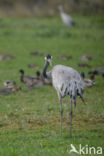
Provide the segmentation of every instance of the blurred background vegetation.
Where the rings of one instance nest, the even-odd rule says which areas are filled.
[[[0,17],[9,17],[7,16],[14,17],[18,16],[21,17],[39,16],[53,16],[58,13],[58,5],[62,4],[67,12],[81,13],[85,15],[88,14],[103,14],[104,12],[104,0],[0,0]]]

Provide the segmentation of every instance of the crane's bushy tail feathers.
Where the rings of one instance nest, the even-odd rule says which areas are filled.
[[[86,104],[84,99],[83,96],[84,87],[84,83],[80,82],[75,83],[77,84],[77,94],[81,99],[84,104]]]
[[[74,104],[76,107],[76,100],[77,96],[79,96],[85,105],[85,101],[83,97],[84,83],[81,81],[75,80],[71,80],[70,85],[70,97],[71,97]]]

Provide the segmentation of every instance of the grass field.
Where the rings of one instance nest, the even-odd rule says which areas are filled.
[[[16,58],[9,61],[0,61],[0,85],[1,87],[5,79],[16,80],[17,84],[22,86],[22,90],[14,94],[7,96],[0,96],[0,156],[65,156],[69,156],[70,144],[74,144],[77,149],[80,143],[83,146],[87,145],[97,147],[99,146],[104,147],[104,79],[100,76],[96,76],[96,85],[93,87],[85,90],[84,96],[86,101],[86,107],[78,98],[77,103],[77,107],[74,111],[73,124],[73,136],[71,139],[69,136],[69,126],[70,126],[68,113],[69,103],[70,101],[68,97],[63,100],[64,116],[63,134],[60,137],[60,118],[59,105],[57,95],[53,88],[49,86],[45,86],[41,88],[37,88],[30,91],[20,82],[19,77],[19,69],[23,68],[27,74],[34,75],[36,70],[43,68],[44,62],[44,58],[45,54],[50,53],[53,57],[53,65],[58,64],[62,64],[66,65],[71,66],[76,69],[80,72],[84,70],[86,74],[90,70],[87,68],[81,68],[77,66],[80,61],[80,57],[84,54],[92,55],[93,59],[88,63],[93,67],[104,66],[104,20],[103,16],[81,16],[75,15],[74,17],[77,23],[75,27],[69,29],[62,24],[59,17],[51,18],[32,18],[28,19],[24,18],[10,19],[0,19],[0,54],[11,54]],[[62,60],[59,56],[64,54],[73,56],[71,60]],[[31,56],[30,53],[35,51],[40,51],[44,56]],[[37,66],[35,69],[29,69],[27,65],[34,62]]]

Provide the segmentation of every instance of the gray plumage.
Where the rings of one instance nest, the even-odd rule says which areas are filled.
[[[73,100],[75,101],[78,94],[79,95],[82,97],[82,93],[84,92],[82,92],[84,87],[84,83],[81,78],[80,74],[75,70],[73,68],[62,65],[57,65],[53,67],[52,72],[52,82],[54,87],[58,93],[62,98],[66,96],[67,95],[69,95],[72,99]]]
[[[65,13],[63,8],[64,7],[60,5],[58,8],[59,8],[60,14],[62,21],[66,26],[71,27],[75,24],[75,23],[71,16]]]
[[[59,99],[60,103],[60,107],[61,119],[60,117],[61,125],[61,132],[62,130],[63,113],[62,102],[62,98],[63,98],[68,95],[69,96],[70,96],[71,105],[70,108],[70,136],[72,133],[72,108],[73,102],[76,107],[76,100],[77,96],[81,96],[80,97],[84,103],[83,95],[83,91],[85,86],[84,82],[81,77],[79,73],[74,69],[73,68],[62,65],[56,65],[56,67],[55,65],[51,71],[51,77],[53,86],[57,92]],[[47,69],[49,64],[50,63],[52,58],[51,55],[48,54],[46,57],[48,59],[45,59],[45,67],[46,67],[44,75],[47,77],[48,77],[47,73],[46,72]]]

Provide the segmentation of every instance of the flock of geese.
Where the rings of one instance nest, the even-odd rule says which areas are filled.
[[[54,87],[57,93],[59,99],[60,105],[60,120],[61,126],[60,130],[62,134],[63,111],[62,104],[62,100],[65,96],[69,96],[70,98],[70,114],[69,112],[70,118],[70,137],[72,134],[72,122],[73,112],[72,110],[73,104],[76,108],[76,102],[77,96],[79,96],[85,105],[85,102],[83,96],[83,92],[86,87],[91,87],[95,84],[94,80],[96,75],[100,74],[101,75],[104,77],[104,69],[103,67],[97,68],[93,70],[90,71],[89,74],[92,79],[87,79],[85,78],[85,74],[84,72],[80,73],[74,69],[70,67],[62,65],[56,65],[50,70],[52,71],[46,71],[48,70],[48,66],[52,63],[52,56],[49,54],[48,53],[45,57],[45,63],[43,68],[41,72],[39,71],[36,72],[36,76],[34,77],[27,75],[25,75],[25,73],[23,69],[21,69],[19,70],[20,76],[20,81],[25,84],[28,89],[30,89],[40,87],[44,85],[50,85]],[[14,81],[9,80],[4,82],[4,87],[0,89],[0,94],[3,95],[7,95],[11,93],[15,93],[20,90],[21,90],[21,87],[17,86],[16,82]]]
[[[25,71],[22,69],[19,70],[20,76],[20,81],[29,89],[31,89],[39,87],[46,85],[51,85],[52,87],[52,75],[51,71],[47,71],[47,70],[49,63],[47,63],[47,59],[49,60],[48,58],[50,57],[51,59],[50,60],[52,61],[51,55],[48,54],[45,58],[45,63],[43,68],[41,72],[40,71],[36,71],[36,75],[34,76],[26,75]],[[91,79],[87,78],[86,77],[84,72],[81,72],[80,74],[82,79],[83,79],[85,87],[92,87],[95,83],[95,75],[99,74],[103,74],[101,75],[104,76],[104,72],[103,68],[98,68],[96,69],[95,69],[89,72],[90,78]],[[22,88],[18,86],[14,80],[8,80],[6,81],[5,81],[3,85],[5,86],[3,87],[1,87],[0,90],[0,95],[6,95],[17,92],[18,91],[22,89]]]

